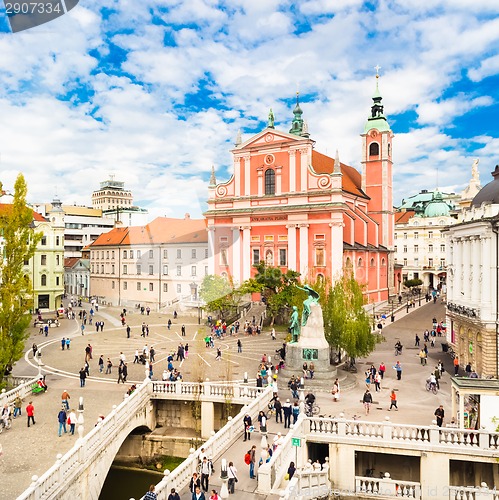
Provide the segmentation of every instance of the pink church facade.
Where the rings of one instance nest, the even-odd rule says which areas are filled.
[[[255,264],[263,260],[272,266],[299,271],[302,279],[313,280],[321,276],[333,280],[340,276],[344,267],[352,268],[357,279],[366,286],[366,295],[370,301],[386,300],[393,285],[393,254],[392,145],[393,135],[383,114],[380,95],[376,86],[371,113],[362,135],[362,173],[347,165],[314,150],[315,143],[309,136],[298,101],[294,111],[294,119],[289,133],[276,130],[271,117],[267,128],[243,143],[238,142],[233,150],[233,174],[227,182],[217,184],[213,174],[209,187],[208,211],[204,214],[207,220],[210,273],[231,277],[236,285],[255,275]]]

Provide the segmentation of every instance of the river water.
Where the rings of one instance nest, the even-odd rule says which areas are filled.
[[[116,466],[112,466],[107,476],[98,500],[129,500],[132,498],[139,500],[148,490],[151,484],[156,484],[162,479],[163,474],[152,471],[126,468]]]

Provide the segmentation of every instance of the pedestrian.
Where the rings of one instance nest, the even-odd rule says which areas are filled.
[[[472,371],[472,367],[470,362],[469,361],[465,368],[466,376],[469,377],[470,377]]]
[[[122,373],[123,383],[126,383],[127,379],[128,372],[127,363],[125,362],[122,366]]]
[[[217,350],[217,354],[215,360],[221,360],[222,355],[220,347],[218,347]]]
[[[181,500],[179,494],[177,493],[175,488],[172,488],[167,500]]]
[[[34,417],[34,407],[31,400],[29,403],[26,408],[27,420],[27,427],[30,427],[30,421],[34,424],[32,425],[36,424]]]
[[[453,361],[454,369],[455,376],[457,376],[459,372],[459,360],[457,356],[456,356]]]
[[[61,437],[62,431],[62,429],[64,429],[64,433],[67,433],[66,424],[67,419],[66,412],[65,408],[64,407],[59,411],[58,416],[59,427],[58,432],[58,437]]]
[[[436,366],[434,372],[433,372],[435,379],[436,386],[438,390],[440,390],[439,381],[440,377],[441,379],[441,374],[439,369],[438,366]]]
[[[384,375],[386,370],[386,366],[385,366],[384,362],[381,362],[378,370],[382,380],[384,379]]]
[[[440,427],[442,427],[445,414],[444,410],[443,405],[441,405],[435,410],[434,414],[436,417],[437,426]]]
[[[105,374],[111,374],[112,372],[112,366],[113,366],[112,362],[108,356],[107,361],[106,370]]]
[[[276,335],[275,328],[272,328],[271,332],[271,336],[272,340],[276,340]]]
[[[64,336],[61,340],[61,349],[63,350],[65,349],[66,341]]]
[[[186,330],[185,325],[182,325],[181,330],[181,335],[184,336],[186,335]]]
[[[197,473],[195,472],[194,472],[190,480],[189,487],[190,492],[191,490],[192,495],[194,495],[196,491],[196,488],[200,487],[200,480]]]
[[[338,378],[336,378],[332,389],[333,400],[336,402],[339,400],[340,396],[340,391],[339,382]]]
[[[82,389],[85,385],[86,377],[87,379],[87,374],[85,368],[82,367],[79,372],[80,382],[80,386]]]
[[[22,415],[21,411],[22,407],[22,400],[19,393],[17,393],[14,402],[14,409],[13,416],[14,420],[16,418],[18,414],[21,415]]]
[[[192,496],[192,500],[206,500],[206,498],[203,491],[202,491],[200,487],[196,487],[195,491]]]
[[[292,407],[293,424],[296,424],[300,411],[299,406],[297,401],[295,401],[293,406]]]
[[[397,402],[397,396],[394,390],[392,390],[390,396],[390,406],[388,411],[389,411],[393,408],[391,407],[395,407],[395,410],[398,411]]]
[[[420,344],[420,338],[416,332],[415,339],[415,346],[419,346]]]
[[[201,474],[201,487],[205,493],[206,491],[207,493],[209,486],[209,479],[211,472],[211,465],[208,461],[206,455],[202,460],[200,472]]]
[[[171,319],[168,319],[167,327],[169,331],[171,329],[171,325],[172,323]]]
[[[99,370],[100,373],[102,373],[104,368],[104,362],[103,355],[100,355],[98,362]]]
[[[380,392],[381,377],[379,373],[376,373],[374,377],[374,381],[375,387],[376,392]]]
[[[287,471],[288,479],[289,480],[291,480],[293,478],[294,474],[296,471],[295,463],[291,461]]]
[[[184,347],[184,355],[187,360],[188,357],[189,345],[187,342]]]
[[[150,362],[155,362],[155,350],[153,346],[151,346],[149,353]]]
[[[402,372],[402,367],[400,361],[397,361],[395,365],[394,364],[393,369],[395,369],[397,374],[397,380],[401,380]]]
[[[155,492],[155,486],[153,483],[152,486],[151,484],[147,493],[143,496],[143,500],[157,500],[157,495]]]
[[[289,428],[290,426],[291,417],[292,413],[292,406],[290,402],[290,399],[287,399],[285,403],[282,406],[284,417],[284,428]]]
[[[209,500],[221,500],[221,497],[220,497],[215,489],[212,489],[211,492],[211,496],[210,494]],[[230,490],[229,493],[231,493]],[[229,480],[230,482],[230,479]]]
[[[250,479],[254,479],[256,478],[255,473],[256,453],[256,445],[253,445],[250,451],[249,452],[250,456],[249,473]]]
[[[125,383],[123,377],[123,370],[124,364],[120,364],[118,368],[118,378],[117,382],[119,385],[120,381],[124,383]]]
[[[127,338],[130,338],[131,328],[128,324],[126,330],[127,334]]]
[[[420,361],[422,366],[426,366],[427,362],[427,355],[424,350],[425,349],[421,349],[420,354],[419,352]]]
[[[81,335],[84,335],[85,326],[83,322],[80,327],[81,331]]]
[[[276,423],[279,423],[279,420],[282,424],[283,420],[282,409],[283,409],[282,404],[278,397],[275,400],[274,404],[274,408],[276,415]]]
[[[146,311],[147,316],[151,315],[150,314],[150,310],[151,310],[149,306],[147,306]]]
[[[371,393],[370,393],[369,389],[366,389],[366,390],[363,397],[363,403],[365,410],[365,414],[368,415],[370,411],[370,408],[373,402]]]
[[[70,343],[71,341],[69,337],[67,337],[66,340],[66,350],[70,350]]]
[[[66,409],[67,410],[69,410],[69,402],[70,396],[67,390],[64,390],[61,396],[61,400],[62,404]]]
[[[77,422],[77,418],[75,412],[73,411],[71,411],[69,416],[67,422],[70,426],[70,431],[69,431],[71,435],[74,435],[75,427]]]
[[[149,364],[149,377],[152,381],[153,375],[153,364],[151,361]]]
[[[85,371],[88,378],[90,376],[89,369],[89,365],[88,361],[85,361],[84,366]]]
[[[253,427],[252,425],[252,421],[251,416],[247,413],[246,413],[243,419],[244,431],[244,441],[249,440],[250,440],[251,436],[251,431]]]
[[[232,461],[230,461],[228,465],[228,471],[227,469],[228,477],[228,486],[229,494],[234,494],[235,488],[235,483],[238,482],[237,474],[237,470]]]
[[[242,343],[240,339],[238,339],[237,344],[237,351],[238,353],[242,353]]]

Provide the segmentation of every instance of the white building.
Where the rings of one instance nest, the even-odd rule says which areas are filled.
[[[478,192],[468,209],[462,210],[458,222],[446,230],[448,269],[447,314],[447,332],[448,340],[458,354],[461,367],[471,362],[472,367],[481,376],[499,376],[499,296],[498,292],[499,248],[499,165],[492,174],[494,179]]]

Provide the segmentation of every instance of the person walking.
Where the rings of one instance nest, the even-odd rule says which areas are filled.
[[[206,500],[205,494],[204,493],[201,489],[200,487],[196,487],[195,491],[192,495],[192,500]]]
[[[69,429],[70,435],[74,435],[75,427],[77,422],[77,418],[75,412],[73,411],[71,411],[68,418],[67,422],[70,426],[70,431]]]
[[[157,495],[155,492],[155,485],[151,484],[147,493],[144,495],[143,500],[157,500]]]
[[[283,420],[282,409],[283,409],[282,404],[279,398],[278,397],[275,399],[274,406],[274,407],[276,415],[276,423],[279,423],[279,420],[282,424]]]
[[[400,361],[397,361],[395,365],[394,364],[393,369],[395,369],[397,374],[397,380],[401,380],[402,372],[402,367]]]
[[[59,412],[58,415],[59,428],[58,431],[58,437],[61,437],[62,433],[62,429],[64,429],[64,433],[67,433],[66,424],[67,419],[65,407],[63,406]]]
[[[185,325],[182,325],[181,328],[181,336],[186,336],[186,330]]]
[[[380,392],[381,377],[379,373],[376,373],[374,377],[375,390],[376,392]]]
[[[32,425],[36,424],[34,417],[34,407],[31,400],[29,402],[26,408],[27,420],[27,426],[29,429],[30,425],[30,421],[34,424]]]
[[[15,419],[19,413],[20,417],[22,415],[21,411],[22,407],[22,400],[19,393],[17,393],[14,402],[14,408],[13,417]]]
[[[251,416],[247,413],[246,413],[243,419],[244,431],[244,441],[249,440],[250,440],[251,435],[252,421]]]
[[[470,377],[472,371],[472,367],[471,363],[468,362],[468,363],[465,368],[466,376],[469,377]]]
[[[70,350],[70,344],[71,340],[68,336],[66,339],[66,350]]]
[[[454,372],[455,376],[457,376],[459,372],[459,360],[457,356],[454,359],[453,363],[454,367]]]
[[[201,472],[201,487],[204,492],[207,492],[209,488],[209,479],[211,472],[211,466],[207,459],[206,455],[202,460],[200,472]]]
[[[297,401],[296,400],[292,408],[293,424],[296,424],[300,411],[300,409]]]
[[[126,330],[127,334],[127,338],[130,338],[131,328],[128,324]]]
[[[292,412],[292,406],[290,402],[290,399],[287,399],[285,403],[282,406],[284,417],[284,428],[288,428],[290,427],[290,423]]]
[[[234,494],[235,488],[235,484],[238,480],[237,474],[237,470],[232,461],[230,461],[228,465],[228,471],[227,469],[228,477],[228,486],[229,494]]]
[[[370,407],[371,407],[373,401],[372,396],[368,388],[366,390],[363,397],[363,403],[365,410],[365,414],[368,415],[370,411]]]
[[[179,494],[177,493],[175,488],[172,488],[167,500],[181,500]]]
[[[184,347],[184,354],[186,360],[188,357],[189,345],[187,342]]]
[[[127,364],[125,361],[122,366],[122,373],[123,383],[126,383],[127,381],[128,371]]]
[[[61,340],[61,349],[64,350],[65,350],[66,340],[64,336]]]
[[[167,327],[169,331],[171,329],[171,325],[172,323],[171,319],[168,319]]]
[[[197,473],[195,472],[194,472],[190,480],[189,487],[190,492],[194,495],[196,491],[196,488],[200,488],[200,480]]]
[[[382,380],[384,379],[384,375],[386,370],[386,366],[385,366],[384,362],[381,362],[378,371],[380,375]]]
[[[85,368],[82,367],[79,372],[80,383],[80,387],[82,388],[85,387],[85,383],[87,376],[87,374]]]
[[[120,381],[124,384],[125,382],[123,378],[123,370],[124,364],[120,364],[118,368],[118,378],[117,382],[119,385]]]
[[[398,411],[397,402],[397,396],[394,390],[392,390],[390,396],[390,406],[388,411],[389,411],[393,408],[391,407],[395,407],[395,410]]]
[[[250,479],[254,479],[256,478],[255,473],[256,453],[256,445],[253,445],[249,453],[250,453],[250,457],[249,472]]]
[[[102,373],[104,368],[104,362],[103,355],[100,355],[98,362],[99,370],[100,373]]]
[[[237,351],[238,353],[242,353],[242,344],[241,339],[238,339],[237,344]]]
[[[62,405],[67,409],[65,410],[69,410],[69,402],[70,396],[67,390],[64,390],[61,396]]]
[[[441,373],[437,365],[433,373],[435,377],[436,385],[437,389],[440,390],[439,381],[441,377]]]
[[[435,417],[436,415],[436,419],[437,425],[438,427],[442,427],[445,414],[444,410],[443,405],[441,405],[435,410],[434,415]]]
[[[106,370],[105,374],[111,374],[112,372],[112,366],[113,366],[112,362],[109,357],[107,359]]]
[[[420,338],[416,332],[415,339],[415,346],[419,346],[420,344]]]

